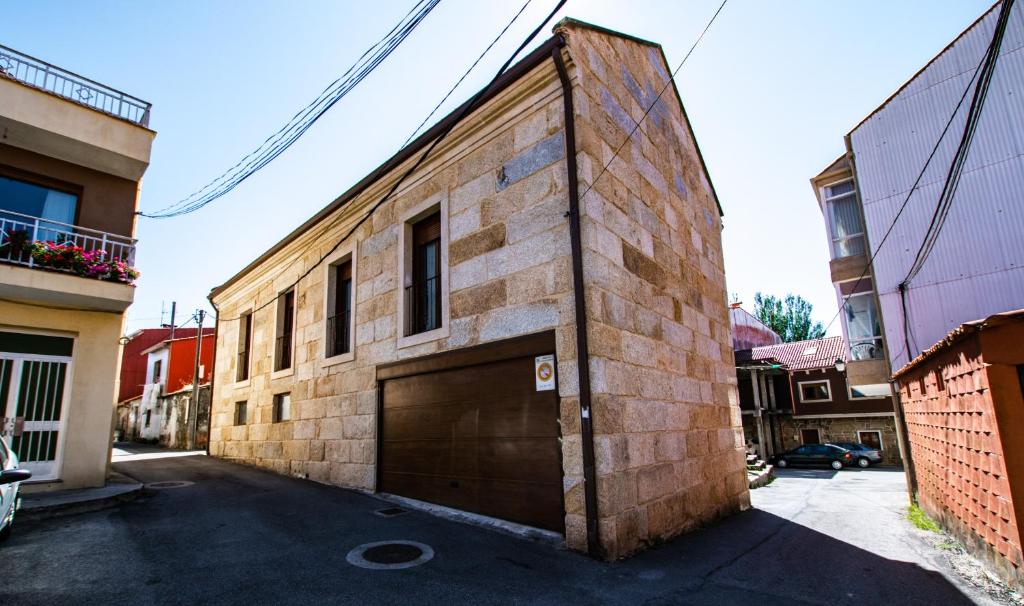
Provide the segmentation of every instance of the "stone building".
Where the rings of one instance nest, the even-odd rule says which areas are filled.
[[[210,294],[218,314],[210,454],[317,481],[433,502],[562,533],[569,547],[614,559],[749,506],[722,259],[720,208],[661,49],[656,44],[567,19],[549,40],[512,67],[476,100],[455,111]],[[406,180],[400,180],[433,141],[452,129]]]
[[[862,391],[865,387],[852,384],[848,375],[847,349],[841,335],[826,338],[761,346],[735,352],[744,432],[748,441],[757,445],[759,454],[766,458],[805,444],[832,443],[862,443],[880,450],[885,464],[900,464],[902,457],[892,397],[885,393]]]

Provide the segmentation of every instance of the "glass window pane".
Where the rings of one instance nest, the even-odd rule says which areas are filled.
[[[854,192],[854,182],[851,180],[840,183],[825,188],[826,192],[825,196],[829,198]]]
[[[862,254],[864,250],[864,239],[859,236],[864,230],[855,196],[851,195],[829,202],[830,227],[833,240],[835,244],[835,257],[841,257]]]
[[[62,223],[70,224],[74,222],[77,199],[75,195],[4,177],[0,177],[0,211],[5,210]]]
[[[853,296],[848,299],[845,307],[848,336],[851,341],[861,339],[880,336],[880,324],[873,297],[868,295],[865,296]]]

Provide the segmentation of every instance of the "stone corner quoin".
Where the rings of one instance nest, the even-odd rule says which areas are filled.
[[[587,549],[572,256],[562,88],[552,60],[538,63],[457,125],[419,170],[348,239],[354,252],[352,356],[325,360],[331,266],[318,263],[389,188],[409,163],[400,165],[283,245],[214,295],[220,318],[210,441],[212,455],[326,483],[364,490],[379,490],[379,366],[548,331],[554,333],[557,413],[565,537],[570,548]],[[628,142],[622,143],[667,81],[668,73],[659,48],[572,22],[560,28],[573,88],[580,203],[595,456],[598,530],[604,556],[616,559],[749,506],[741,427],[736,395],[717,202],[675,90],[670,86]],[[403,239],[408,237],[408,215],[435,199],[442,217],[442,329],[414,340],[406,337],[402,298],[410,282]],[[291,372],[274,372],[280,327],[279,295],[312,266],[313,270],[296,284]],[[239,382],[241,315],[253,309],[248,379]],[[289,419],[275,422],[274,394],[290,393]],[[593,181],[621,144],[621,151],[588,192]],[[245,402],[246,422],[236,422],[239,402]],[[477,464],[492,469],[501,464],[481,457]],[[435,468],[455,463],[438,459]]]

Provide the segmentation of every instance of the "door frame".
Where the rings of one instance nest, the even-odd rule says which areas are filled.
[[[22,483],[28,484],[58,481],[62,478],[64,446],[65,446],[72,387],[73,369],[73,356],[59,356],[36,354],[27,354],[6,352],[0,351],[0,359],[10,359],[14,364],[11,375],[11,387],[8,391],[7,402],[2,403],[2,417],[9,418],[7,413],[15,413],[17,409],[17,395],[20,391],[20,382],[24,362],[53,362],[66,364],[63,396],[61,402],[61,413],[58,425],[58,439],[53,464],[53,472],[45,476],[38,476],[33,470],[33,478]],[[10,446],[14,435],[0,437]],[[19,459],[19,467],[29,469],[30,462],[24,462]]]

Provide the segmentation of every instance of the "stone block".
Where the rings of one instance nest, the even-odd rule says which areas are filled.
[[[523,151],[502,165],[497,177],[496,190],[500,191],[553,163],[565,157],[565,138],[563,132],[558,132]]]
[[[456,265],[468,260],[504,246],[506,241],[506,225],[501,223],[495,223],[450,243],[448,254],[449,264]]]
[[[506,280],[495,280],[482,285],[470,288],[454,293],[450,298],[450,314],[453,319],[463,318],[467,316],[481,314],[490,310],[505,306],[507,300],[506,285]]]

